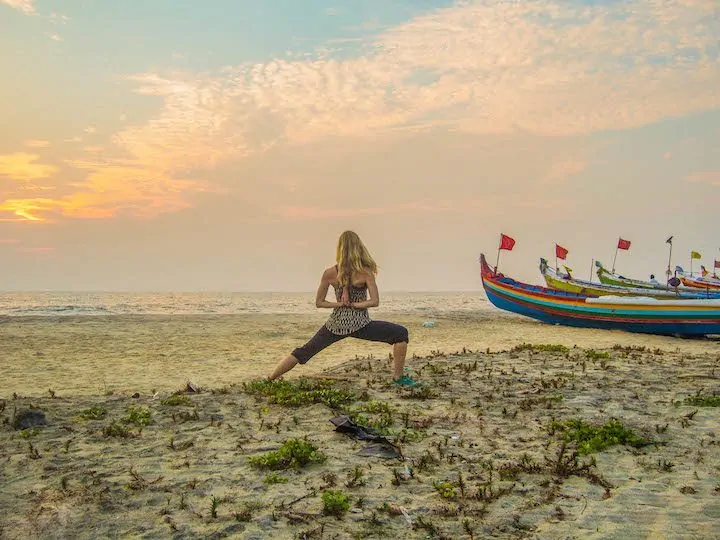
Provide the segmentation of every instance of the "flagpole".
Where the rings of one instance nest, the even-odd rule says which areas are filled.
[[[496,274],[498,273],[498,269],[499,263],[500,253],[502,242],[502,234],[501,236],[500,243],[498,249],[497,255],[495,268],[495,272]]]
[[[592,282],[593,269],[594,265],[594,259],[591,259],[591,264],[590,277],[589,281]]]
[[[616,247],[616,249],[613,261],[612,273],[614,274],[615,270],[615,265],[619,247],[619,241],[618,239],[618,244]]]
[[[672,243],[672,235],[669,242],[670,246],[669,251],[669,257],[668,261],[667,274],[666,283],[669,282],[671,275],[671,266],[672,248],[673,244]]]
[[[691,250],[690,263],[690,277],[693,277],[693,262],[692,264],[693,259],[692,255],[692,251]]]

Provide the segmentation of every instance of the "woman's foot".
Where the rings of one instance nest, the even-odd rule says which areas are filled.
[[[397,387],[408,388],[419,386],[421,385],[421,383],[413,380],[406,375],[404,375],[399,378],[392,381],[392,384]]]

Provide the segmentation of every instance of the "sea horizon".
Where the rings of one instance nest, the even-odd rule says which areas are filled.
[[[0,316],[117,315],[182,315],[239,314],[302,314],[325,313],[329,310],[315,308],[315,292],[284,292],[280,291],[262,292],[122,292],[96,291],[74,292],[46,291],[30,291],[26,292],[0,292]],[[470,291],[389,291],[381,293],[381,304],[371,311],[378,313],[443,313],[484,311],[492,309],[482,290]]]

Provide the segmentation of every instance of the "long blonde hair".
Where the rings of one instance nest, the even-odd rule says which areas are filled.
[[[345,231],[340,235],[337,246],[336,255],[336,260],[338,268],[338,278],[341,285],[345,286],[351,281],[351,277],[353,272],[357,273],[367,271],[377,274],[377,265],[358,235],[352,231]]]

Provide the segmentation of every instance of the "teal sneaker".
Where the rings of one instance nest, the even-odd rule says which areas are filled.
[[[403,372],[403,374],[409,376],[410,378],[415,377],[419,374],[416,371],[409,367],[404,367]]]
[[[413,380],[404,374],[402,377],[393,380],[392,383],[395,386],[405,388],[409,388],[416,387],[422,384]]]

